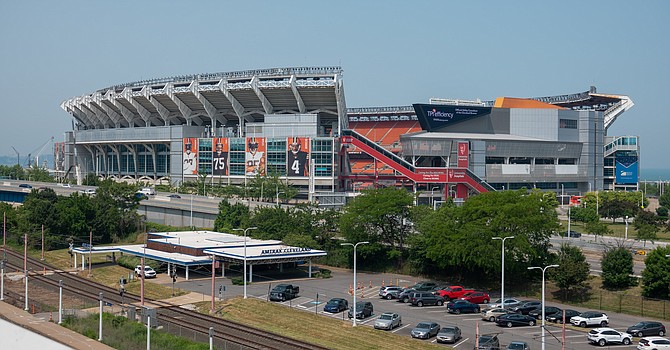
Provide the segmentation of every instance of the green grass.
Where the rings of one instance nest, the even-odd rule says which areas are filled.
[[[332,349],[383,349],[391,347],[402,349],[443,349],[445,347],[388,332],[374,329],[369,327],[352,327],[350,320],[345,317],[345,321],[308,312],[290,309],[288,307],[251,298],[250,299],[235,298],[216,303],[217,316],[250,326],[319,345]],[[210,302],[197,303],[199,312],[209,313]]]
[[[130,321],[124,317],[103,313],[103,333],[102,342],[107,345],[116,349],[139,350],[146,349],[147,338],[146,337],[147,332],[146,328],[143,324]],[[158,330],[151,330],[151,347],[156,349],[171,350],[180,350],[184,349],[191,350],[204,350],[209,349],[209,344],[195,342]],[[68,328],[86,336],[92,339],[98,339],[98,331],[99,321],[98,314],[93,314],[83,318],[68,317],[64,319],[63,325]]]

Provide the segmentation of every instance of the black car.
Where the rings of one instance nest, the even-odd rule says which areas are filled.
[[[373,313],[373,306],[371,302],[365,301],[360,301],[356,303],[356,318],[358,319],[362,319],[371,316]],[[348,312],[348,317],[351,318],[353,317],[354,307],[351,307]]]
[[[167,196],[170,198],[180,199],[181,197],[180,195],[176,194],[171,194]]]
[[[637,323],[634,325],[627,328],[626,332],[632,335],[637,337],[650,336],[655,336],[657,335],[662,337],[666,334],[666,330],[664,325],[662,323],[654,321],[643,321]]]
[[[546,315],[561,312],[563,310],[557,307],[547,306],[543,309],[545,310],[545,317],[547,316]],[[528,312],[528,315],[533,317],[537,319],[541,319],[542,315],[542,308],[538,308]]]
[[[582,234],[581,233],[576,231],[570,230],[568,234],[569,237],[574,238],[580,238]]]
[[[417,283],[416,284],[410,287],[411,288],[417,291],[432,291],[438,285],[434,282],[430,282],[425,281]]]
[[[348,309],[348,301],[344,299],[340,298],[333,298],[328,301],[324,307],[324,311],[334,313],[338,313],[340,312]]]
[[[532,310],[537,309],[535,308],[540,308],[542,304],[540,301],[527,301],[522,304],[516,307],[512,308],[513,313],[514,312],[519,313],[526,315]]]
[[[535,326],[536,320],[534,317],[522,314],[516,313],[508,314],[499,316],[496,320],[496,324],[499,326],[513,327],[514,326]]]
[[[434,305],[441,306],[444,304],[444,300],[441,296],[435,295],[429,292],[416,292],[411,294],[410,299],[411,304],[417,306],[421,307],[425,305]]]
[[[563,323],[563,311],[565,311],[565,320],[566,324],[570,324],[570,321],[572,317],[582,314],[578,311],[570,309],[565,309],[567,310],[560,311],[556,313],[552,313],[552,314],[545,313],[545,319],[550,322],[553,322],[561,324]]]
[[[19,184],[18,188],[19,187],[22,188],[26,188],[31,189],[32,187],[31,185],[27,184]]]

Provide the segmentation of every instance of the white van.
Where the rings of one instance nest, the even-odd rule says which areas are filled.
[[[138,191],[138,192],[148,196],[149,195],[155,195],[155,190],[153,188],[147,187],[145,187]]]

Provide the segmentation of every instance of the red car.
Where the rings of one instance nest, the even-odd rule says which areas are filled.
[[[461,297],[462,300],[466,300],[472,303],[477,304],[486,304],[490,302],[490,298],[488,293],[476,291],[474,292],[470,292]]]

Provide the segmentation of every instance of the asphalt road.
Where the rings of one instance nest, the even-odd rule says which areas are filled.
[[[434,321],[442,326],[457,325],[463,330],[463,339],[452,345],[457,349],[473,349],[475,342],[475,330],[478,326],[480,334],[497,333],[503,346],[514,340],[527,342],[532,349],[541,349],[541,326],[504,328],[482,320],[478,314],[467,314],[455,315],[446,313],[446,306],[428,306],[420,308],[392,300],[381,299],[377,294],[383,280],[385,284],[398,283],[403,286],[417,282],[417,278],[393,274],[375,274],[358,272],[358,280],[363,282],[367,288],[357,291],[357,300],[372,301],[374,308],[373,316],[359,321],[359,326],[372,327],[375,319],[383,312],[398,312],[402,317],[403,325],[391,332],[404,336],[410,336],[411,329],[420,321]],[[345,312],[333,314],[323,312],[323,306],[328,299],[336,297],[348,299],[352,304],[352,297],[347,292],[353,277],[351,271],[333,269],[331,279],[300,279],[289,282],[300,286],[301,292],[298,298],[282,303],[288,307],[307,312],[316,312],[324,317],[331,317],[351,325]],[[592,349],[593,345],[588,344],[586,337],[587,329],[567,327],[565,334],[566,349]],[[560,350],[564,330],[558,325],[547,323],[545,343],[545,350]],[[209,295],[211,288],[211,280],[207,275],[200,278],[194,274],[195,280],[177,282],[179,288],[196,291]],[[622,331],[644,318],[608,312],[611,327]],[[248,286],[248,296],[265,300],[271,286],[271,282],[254,282]],[[218,291],[218,284],[226,285],[225,297],[242,295],[243,291],[242,286],[232,286],[229,279],[218,277],[216,281]],[[552,303],[547,303],[550,305],[583,311],[587,309]],[[617,348],[634,349],[633,345],[629,346],[617,345]],[[435,342],[434,338],[420,341]],[[281,283],[273,280],[272,284]]]

